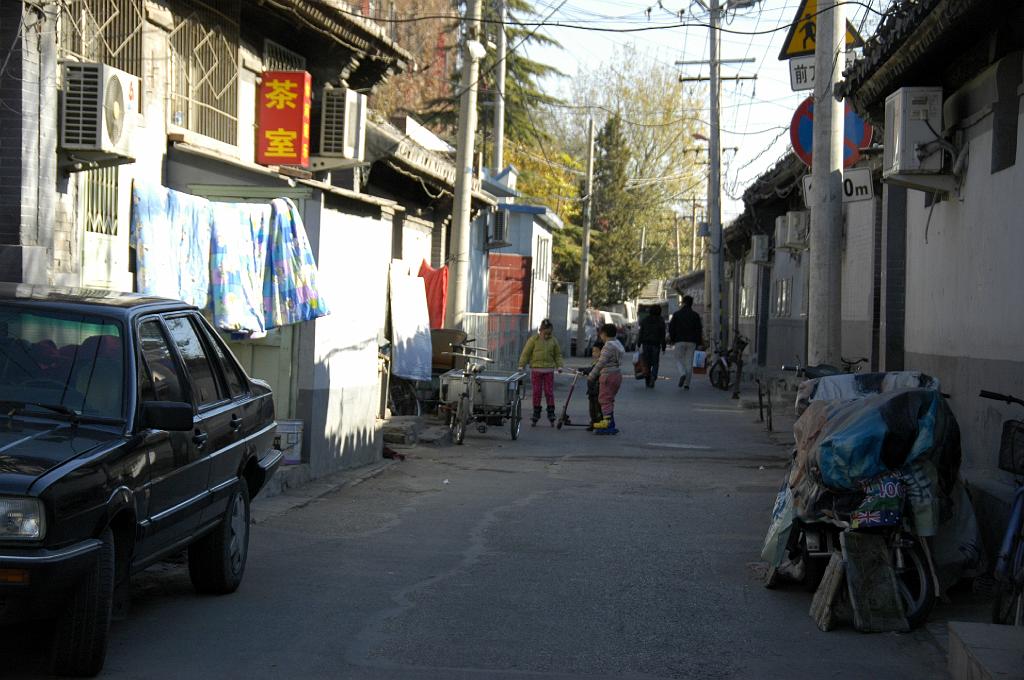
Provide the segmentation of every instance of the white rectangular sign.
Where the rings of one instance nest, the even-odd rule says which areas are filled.
[[[815,56],[807,56],[789,59],[791,87],[792,91],[811,90],[814,88],[815,61]]]
[[[874,194],[870,168],[849,168],[843,171],[843,203],[848,203],[874,199]],[[803,191],[806,208],[811,208],[812,196],[811,174],[803,176]]]

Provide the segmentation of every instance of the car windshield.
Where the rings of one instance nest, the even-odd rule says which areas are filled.
[[[76,416],[123,420],[124,351],[120,324],[112,320],[79,313],[0,305],[0,399],[6,411],[10,404],[27,412],[55,417],[71,417]]]

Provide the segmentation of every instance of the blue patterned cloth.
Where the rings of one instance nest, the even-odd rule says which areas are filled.
[[[329,313],[325,302],[319,292],[317,282],[317,266],[301,218],[295,205],[289,198],[272,200],[269,266],[264,284],[264,308],[267,328],[303,322],[323,316]]]
[[[270,241],[271,207],[264,204],[243,204],[213,203],[213,220],[211,254],[211,273],[213,316],[217,327],[230,333],[256,335],[265,334],[266,328],[263,300]]]
[[[205,309],[209,301],[210,279],[210,249],[211,223],[209,201],[160,186],[147,186],[136,183],[133,189],[133,204],[131,240],[136,252],[136,275],[138,292],[181,300]]]

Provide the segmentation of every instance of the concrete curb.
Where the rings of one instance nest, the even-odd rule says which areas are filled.
[[[314,481],[290,488],[277,495],[266,497],[261,493],[254,501],[251,508],[252,524],[261,524],[294,509],[305,507],[318,499],[342,489],[356,486],[381,474],[400,461],[392,460],[384,460],[373,464],[351,470],[344,470]]]

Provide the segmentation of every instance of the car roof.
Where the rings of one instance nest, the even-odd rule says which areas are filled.
[[[29,306],[43,306],[48,308],[124,317],[134,316],[139,313],[188,309],[196,308],[182,301],[149,295],[93,288],[54,287],[25,284],[0,282],[0,303],[10,303]]]

